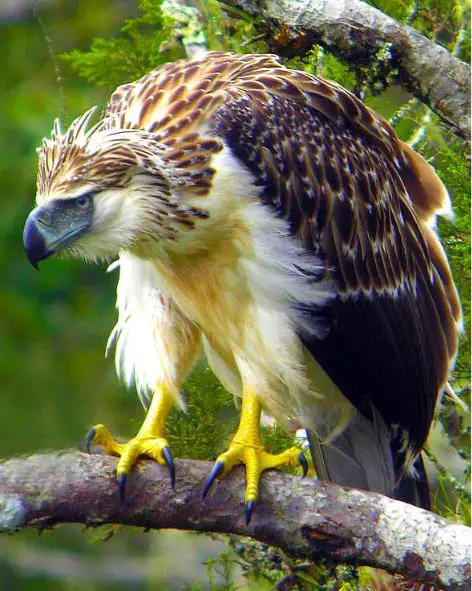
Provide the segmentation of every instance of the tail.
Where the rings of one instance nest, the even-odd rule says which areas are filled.
[[[430,510],[430,499],[428,483],[422,458],[418,456],[411,475],[395,468],[395,452],[391,447],[391,436],[388,428],[378,412],[373,410],[373,421],[358,413],[341,434],[327,443],[322,443],[314,431],[307,431],[311,455],[318,478],[345,486],[372,491]]]
[[[422,455],[420,454],[413,464],[413,468],[409,473],[405,473],[404,470],[399,470],[397,476],[396,484],[393,493],[394,498],[422,508],[431,511],[431,501],[430,490],[428,480]]]

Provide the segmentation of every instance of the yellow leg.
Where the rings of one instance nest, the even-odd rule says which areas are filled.
[[[261,405],[252,387],[246,386],[243,391],[241,417],[238,429],[227,451],[219,456],[205,485],[203,493],[204,498],[216,478],[224,478],[237,464],[245,464],[246,470],[245,519],[249,523],[254,505],[257,500],[260,476],[264,470],[272,468],[284,468],[302,465],[305,476],[307,468],[307,462],[302,452],[296,447],[292,447],[280,454],[274,455],[266,452],[261,442],[260,429]]]
[[[165,422],[174,402],[174,398],[165,387],[158,387],[154,393],[147,415],[137,435],[126,443],[122,444],[115,441],[110,432],[104,425],[100,424],[93,427],[87,436],[86,443],[87,451],[92,441],[103,447],[104,451],[111,454],[120,456],[117,466],[117,477],[119,484],[120,496],[124,498],[126,479],[140,455],[152,458],[161,464],[166,464],[169,469],[172,486],[174,486],[175,478],[174,464],[167,440],[163,437]]]

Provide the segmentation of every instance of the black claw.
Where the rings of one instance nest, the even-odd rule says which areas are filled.
[[[224,463],[218,460],[215,464],[208,478],[205,483],[202,494],[202,500],[204,500],[214,481],[217,477],[221,475],[224,469]]]
[[[120,473],[118,479],[118,486],[120,499],[123,503],[125,499],[125,491],[127,479],[127,477],[125,473]]]
[[[305,478],[307,474],[309,466],[306,458],[303,452],[299,454],[299,461],[302,467],[303,471],[302,478]]]
[[[165,446],[162,450],[161,454],[167,465],[169,472],[171,483],[172,488],[174,488],[175,484],[175,466],[173,458],[169,447]]]
[[[255,501],[251,500],[249,501],[248,501],[245,507],[244,516],[246,525],[249,525],[252,515],[255,504]]]
[[[85,440],[85,449],[88,454],[91,454],[90,445],[94,438],[96,434],[96,430],[95,428],[91,428],[87,434]]]

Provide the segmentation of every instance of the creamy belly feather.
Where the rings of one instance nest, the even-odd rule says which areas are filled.
[[[326,279],[315,279],[322,275],[321,263],[315,256],[307,256],[290,235],[286,224],[260,203],[250,173],[243,169],[238,177],[246,180],[228,193],[227,171],[242,166],[227,152],[215,156],[218,160],[212,191],[199,206],[207,209],[217,225],[220,212],[232,208],[232,216],[225,215],[227,227],[209,251],[190,253],[186,258],[169,253],[167,257],[149,258],[126,252],[120,256],[120,277],[117,294],[118,322],[111,336],[116,342],[116,364],[119,376],[129,384],[134,383],[146,407],[157,382],[169,383],[174,396],[179,402],[178,386],[185,378],[198,354],[201,334],[206,357],[216,376],[233,395],[240,397],[243,383],[251,383],[265,410],[284,423],[288,418],[300,420],[305,428],[321,428],[325,439],[346,422],[348,403],[303,345],[298,334],[300,330],[323,336],[323,325],[308,324],[295,304],[325,305],[333,293]],[[306,406],[314,406],[314,412],[306,413]],[[306,425],[306,417],[310,417],[311,423]]]

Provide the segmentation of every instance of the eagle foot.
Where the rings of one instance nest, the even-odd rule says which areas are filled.
[[[145,456],[155,460],[159,463],[168,467],[171,484],[173,489],[175,482],[175,467],[168,443],[165,438],[140,432],[136,437],[123,444],[116,442],[109,431],[104,425],[100,424],[93,427],[86,436],[85,445],[86,451],[90,454],[90,446],[92,442],[97,445],[101,446],[106,453],[119,456],[119,459],[116,470],[120,498],[124,501],[127,478],[136,462],[139,456]]]
[[[222,479],[237,465],[242,464],[246,465],[246,487],[244,516],[246,524],[249,524],[258,496],[259,482],[261,474],[266,469],[284,469],[301,465],[304,478],[308,470],[308,463],[303,453],[296,447],[292,447],[279,454],[274,455],[265,451],[264,447],[256,442],[251,441],[252,437],[243,438],[235,436],[227,451],[219,456],[204,486],[202,494],[202,500],[205,498],[215,480]]]

